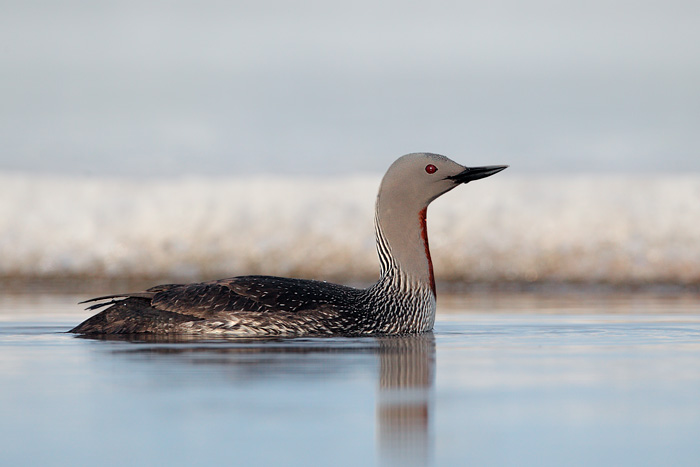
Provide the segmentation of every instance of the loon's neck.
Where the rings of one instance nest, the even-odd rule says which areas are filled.
[[[423,288],[429,288],[435,296],[435,282],[432,262],[429,247],[426,218],[427,214],[427,206],[420,206],[418,209],[403,205],[400,200],[379,194],[377,201],[375,220],[375,228],[377,251],[380,263],[380,282],[386,279],[392,279],[396,281],[407,281],[407,285],[414,284]]]
[[[381,269],[379,281],[368,289],[366,295],[371,313],[378,332],[395,333],[410,333],[423,332],[432,329],[435,320],[436,304],[435,284],[428,240],[426,220],[427,206],[398,195],[396,190],[384,190],[380,188],[376,206],[375,222],[376,245]]]

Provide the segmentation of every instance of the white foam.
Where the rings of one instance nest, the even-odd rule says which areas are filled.
[[[0,275],[39,277],[50,275],[120,277],[161,276],[208,278],[257,273],[352,281],[375,280],[378,271],[373,234],[373,207],[380,176],[310,179],[276,177],[148,180],[80,178],[0,173]],[[700,283],[700,176],[634,177],[553,176],[549,177],[524,177],[503,174],[459,188],[436,201],[429,210],[429,233],[437,280],[520,281],[552,280],[556,281],[653,282]]]

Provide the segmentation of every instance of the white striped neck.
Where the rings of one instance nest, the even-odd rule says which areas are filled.
[[[392,288],[402,293],[409,293],[413,290],[421,289],[430,291],[435,296],[435,284],[434,275],[428,240],[426,216],[427,208],[423,208],[414,216],[401,216],[407,220],[413,217],[413,222],[392,222],[388,228],[384,226],[380,217],[379,202],[375,222],[376,244],[380,265],[380,283]]]

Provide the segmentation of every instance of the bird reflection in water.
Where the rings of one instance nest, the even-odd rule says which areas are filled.
[[[435,360],[435,345],[433,333],[425,335],[379,339],[379,356],[380,362],[379,391],[377,405],[378,437],[378,445],[380,457],[384,463],[400,465],[424,465],[430,462],[432,446],[431,413]]]
[[[420,335],[367,338],[333,338],[265,340],[257,339],[237,339],[205,340],[180,336],[134,335],[130,336],[102,335],[79,338],[111,342],[110,353],[131,357],[146,357],[148,364],[162,364],[176,369],[184,364],[202,367],[215,365],[215,372],[235,381],[264,381],[269,378],[279,381],[278,377],[301,378],[308,383],[331,377],[336,378],[354,374],[358,368],[376,371],[378,358],[378,378],[376,404],[376,433],[377,453],[383,465],[422,465],[431,463],[433,441],[431,417],[435,371],[435,342],[433,333],[429,332]]]

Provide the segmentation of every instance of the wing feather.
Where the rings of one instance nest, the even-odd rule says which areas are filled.
[[[152,306],[156,308],[206,318],[212,317],[221,312],[288,312],[295,313],[329,307],[347,308],[354,303],[360,291],[353,288],[324,282],[266,276],[242,276],[208,282],[174,286],[157,292],[152,299]]]

